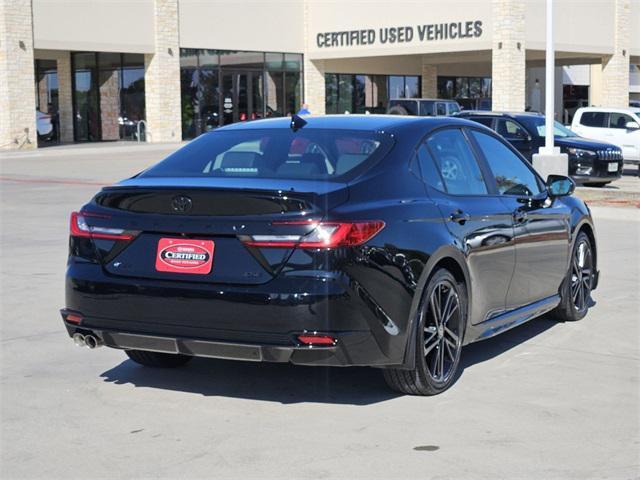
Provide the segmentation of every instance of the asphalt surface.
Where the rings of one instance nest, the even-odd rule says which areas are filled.
[[[595,305],[583,321],[561,325],[550,318],[537,319],[496,338],[464,348],[463,369],[458,382],[443,395],[427,398],[400,396],[389,391],[376,369],[333,369],[195,359],[187,368],[165,371],[146,369],[129,362],[122,352],[103,348],[92,351],[75,347],[64,330],[57,310],[64,305],[63,287],[69,212],[83,205],[101,185],[131,175],[165,155],[176,146],[108,146],[52,148],[32,154],[0,154],[1,295],[0,352],[0,478],[234,478],[473,478],[598,478],[640,478],[640,280],[640,209],[632,207],[593,207],[599,244],[601,286],[594,294]]]

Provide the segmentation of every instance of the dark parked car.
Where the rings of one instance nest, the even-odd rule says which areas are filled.
[[[449,116],[457,113],[461,111],[460,105],[455,100],[435,99],[430,99],[413,98],[409,99],[393,99],[388,102],[387,114],[396,115],[431,116]]]
[[[440,393],[452,384],[460,367],[462,346],[495,335],[552,310],[557,320],[577,320],[586,315],[598,277],[594,226],[586,204],[571,195],[575,183],[567,177],[552,176],[545,183],[515,149],[490,129],[464,119],[351,115],[263,120],[228,126],[206,133],[144,172],[98,192],[94,198],[71,216],[70,246],[66,279],[66,306],[61,312],[67,331],[77,344],[94,348],[101,345],[122,349],[134,362],[153,367],[174,367],[187,363],[193,356],[331,366],[368,366],[381,368],[389,385],[402,393],[426,395]]]
[[[605,142],[583,138],[556,121],[555,126],[555,145],[559,147],[562,153],[567,153],[569,158],[569,174],[577,183],[595,186],[603,186],[621,177],[623,169],[623,158],[621,149],[615,145]],[[532,155],[538,152],[540,147],[545,145],[545,117],[538,113],[508,113],[469,111],[464,111],[456,115],[462,118],[467,118],[492,128],[515,147],[527,160],[532,161]]]

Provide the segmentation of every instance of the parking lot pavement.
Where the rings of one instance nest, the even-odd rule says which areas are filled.
[[[638,174],[638,167],[634,166],[627,166],[624,170],[621,178],[603,187],[599,187],[579,186],[576,190],[576,194],[591,205],[612,206],[630,206],[640,208],[640,177]]]
[[[639,329],[640,209],[628,207],[593,207],[598,232],[601,285],[594,295],[596,304],[582,322],[559,324],[551,318],[536,319],[503,335],[463,349],[463,373],[453,388],[439,396],[427,398],[394,395],[386,388],[378,371],[371,369],[330,369],[196,359],[186,368],[166,371],[146,369],[129,362],[121,352],[103,348],[92,351],[76,348],[65,333],[57,310],[64,305],[63,284],[69,212],[85,203],[100,185],[135,173],[176,147],[121,147],[0,156],[1,221],[0,478],[28,478],[348,478],[637,478],[640,474],[640,333]]]

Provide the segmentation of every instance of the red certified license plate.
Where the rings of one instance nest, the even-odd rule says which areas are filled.
[[[161,238],[158,243],[156,259],[156,271],[191,274],[207,274],[211,272],[214,252],[214,242],[207,240],[201,240],[170,238]]]

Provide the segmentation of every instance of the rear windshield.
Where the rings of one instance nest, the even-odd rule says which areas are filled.
[[[164,160],[142,173],[139,177],[240,177],[310,179],[327,179],[350,176],[366,169],[374,163],[390,148],[391,140],[387,135],[375,132],[322,129],[304,129],[294,132],[289,129],[249,129],[245,130],[216,131],[202,135]]]

